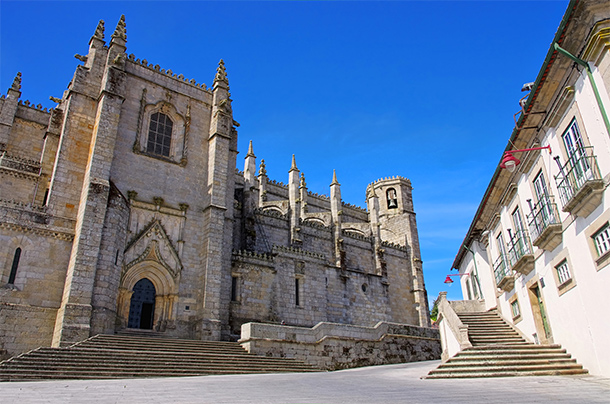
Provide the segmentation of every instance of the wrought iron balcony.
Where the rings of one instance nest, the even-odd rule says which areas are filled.
[[[511,238],[509,242],[509,246],[508,255],[510,268],[515,271],[527,275],[534,269],[534,260],[533,251],[529,237],[526,231],[522,230],[518,230]]]
[[[532,212],[527,217],[533,245],[545,250],[550,251],[554,250],[562,241],[562,226],[557,209],[556,205],[553,201],[553,196],[545,197],[538,201],[532,208]]]
[[[514,275],[512,275],[512,271],[509,270],[507,264],[505,255],[500,255],[494,264],[494,274],[497,287],[507,292],[513,289],[514,285]]]
[[[593,152],[593,147],[583,147],[575,150],[567,161],[563,166],[560,165],[560,173],[555,178],[558,189],[563,211],[579,216],[586,217],[601,203],[603,188],[603,181],[601,177],[596,157]],[[559,165],[558,158],[556,158]]]

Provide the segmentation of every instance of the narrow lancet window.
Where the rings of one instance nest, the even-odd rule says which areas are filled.
[[[300,291],[299,278],[296,278],[295,281],[295,304],[296,306],[300,306]]]
[[[16,277],[21,254],[22,251],[21,248],[17,248],[15,251],[10,274],[9,277],[8,284],[14,284]]]
[[[239,278],[235,276],[232,277],[231,292],[231,301],[238,301],[238,282]]]

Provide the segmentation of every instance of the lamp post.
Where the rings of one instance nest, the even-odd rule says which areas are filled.
[[[551,150],[550,145],[547,146],[530,148],[526,149],[513,150],[507,151],[504,154],[501,162],[500,167],[506,169],[511,173],[515,171],[516,167],[521,161],[513,155],[513,153],[530,151],[537,150],[548,149],[551,154]]]

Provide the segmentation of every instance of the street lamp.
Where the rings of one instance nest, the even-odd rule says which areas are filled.
[[[445,280],[444,283],[449,284],[451,284],[455,282],[449,277],[454,276],[461,276],[470,275],[470,273],[462,273],[458,274],[451,274],[447,275]]]
[[[547,146],[523,149],[506,151],[503,156],[500,167],[506,169],[511,173],[515,171],[517,165],[520,164],[520,160],[513,155],[513,153],[531,151],[535,150],[548,149],[551,154],[551,150],[550,145]]]

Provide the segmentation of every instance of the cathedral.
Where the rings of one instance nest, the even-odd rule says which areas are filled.
[[[0,355],[6,357],[40,346],[65,346],[97,334],[111,334],[126,328],[153,330],[173,337],[206,340],[237,340],[243,323],[255,322],[310,327],[322,322],[370,326],[382,321],[426,327],[430,326],[410,180],[398,176],[374,181],[366,188],[366,209],[342,202],[338,176],[329,174],[330,197],[309,192],[304,174],[298,168],[294,156],[286,158],[287,182],[283,183],[267,177],[264,159],[257,162],[252,142],[238,170],[237,123],[233,117],[227,72],[221,59],[211,88],[126,53],[126,23],[122,16],[107,43],[102,20],[91,37],[87,55],[75,55],[80,62],[62,98],[52,98],[57,105],[51,111],[21,100],[21,73],[0,100]]]

